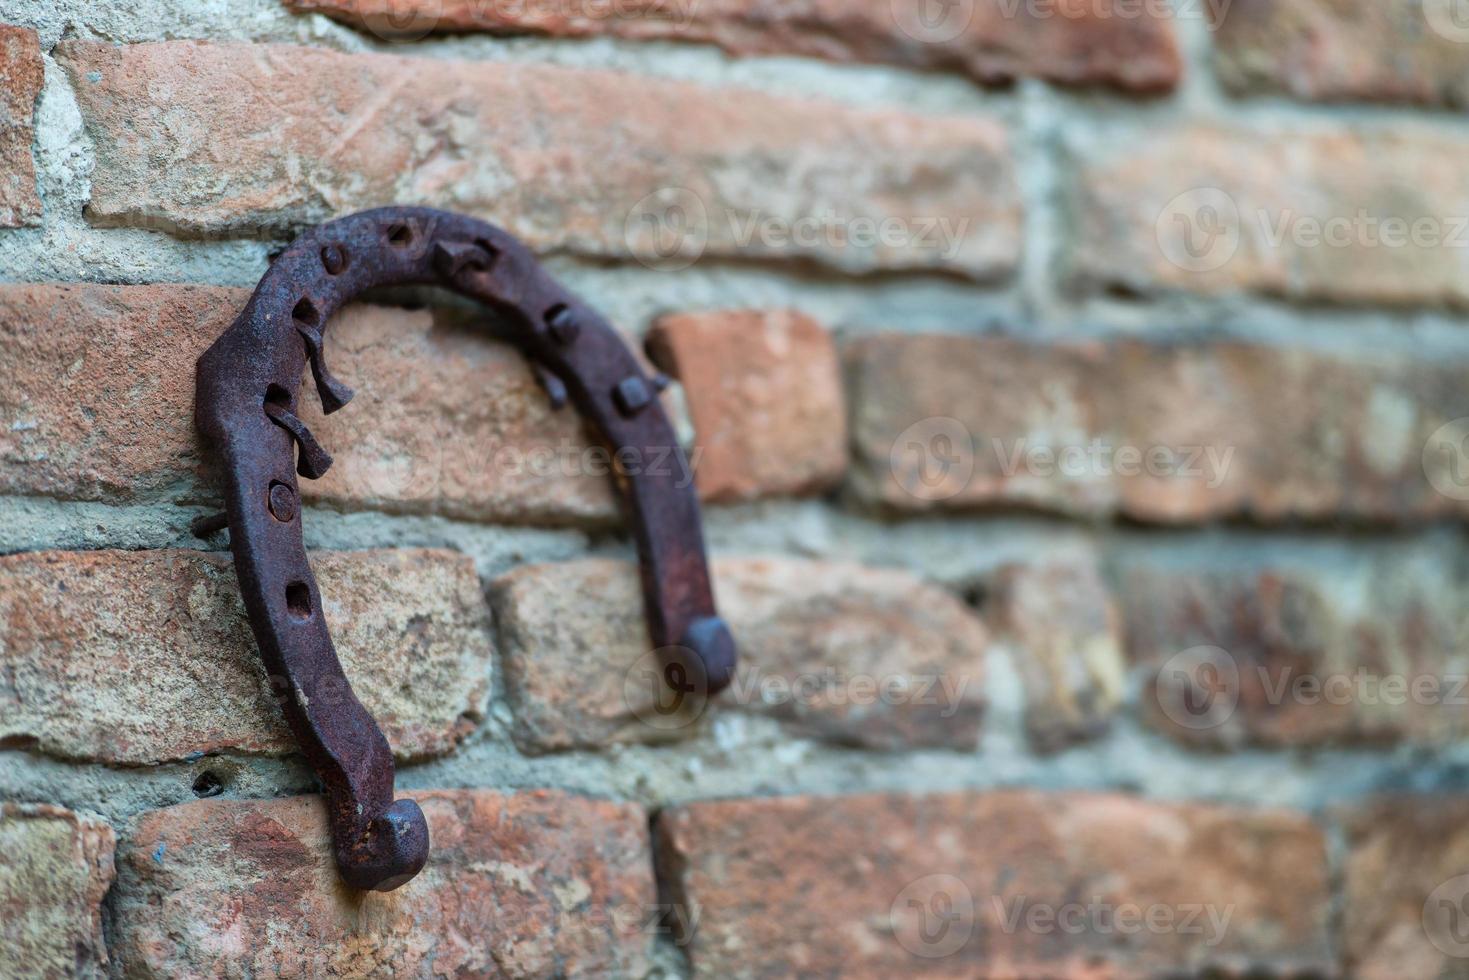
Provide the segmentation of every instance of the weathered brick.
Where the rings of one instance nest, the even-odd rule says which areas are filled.
[[[30,29],[0,24],[0,227],[16,227],[39,224],[43,207],[36,185],[32,145],[34,138],[33,114],[44,80],[44,69],[38,35]]]
[[[1385,304],[1465,304],[1469,299],[1462,261],[1469,242],[1469,179],[1455,163],[1469,147],[1462,138],[1425,127],[1405,124],[1375,131],[1341,128],[1246,130],[1204,125],[1126,134],[1078,161],[1073,208],[1075,231],[1069,256],[1070,276],[1077,287],[1105,286],[1143,293],[1179,291],[1213,294],[1252,292],[1295,300]]]
[[[432,844],[428,865],[417,878],[393,893],[355,892],[342,888],[334,866],[324,808],[317,797],[242,802],[206,800],[144,814],[120,850],[114,919],[114,955],[128,977],[249,976],[542,977],[640,976],[647,972],[654,893],[645,812],[634,804],[580,798],[557,792],[432,791],[412,793],[427,817]]]
[[[1244,972],[1262,975],[1335,974],[1327,933],[1329,886],[1323,837],[1306,817],[1294,813],[1141,801],[1121,796],[1005,791],[924,796],[801,797],[697,803],[665,811],[657,823],[660,872],[696,927],[688,938],[694,973],[709,977],[804,976],[1170,976]]]
[[[297,751],[277,703],[285,687],[268,679],[248,625],[229,556],[185,551],[29,553],[0,558],[0,739],[68,758],[132,764],[153,763],[221,749],[279,755]],[[487,697],[491,650],[488,614],[471,561],[447,551],[317,552],[313,557],[336,647],[352,686],[401,758],[444,753],[474,726]]]
[[[1031,741],[1042,751],[1051,751],[1104,734],[1121,701],[1126,670],[1122,653],[1120,617],[1094,562],[1079,561],[1009,564],[999,569],[990,583],[984,606],[985,620],[1008,647],[1026,689],[1025,725]]]
[[[1469,887],[1469,798],[1392,794],[1343,811],[1348,847],[1344,873],[1341,934],[1347,975],[1362,980],[1399,980],[1406,977],[1464,977],[1469,944],[1464,941],[1463,923],[1464,899]]]
[[[349,408],[323,419],[308,375],[298,400],[302,416],[336,461],[322,481],[302,481],[305,498],[342,507],[427,511],[474,519],[557,522],[610,520],[615,512],[609,479],[596,467],[584,465],[590,443],[574,412],[553,413],[521,354],[446,314],[352,305],[335,320],[328,331],[329,363],[358,393]],[[223,332],[249,298],[245,290],[184,286],[0,285],[0,468],[0,491],[109,502],[154,499],[189,501],[215,497],[218,489],[206,474],[193,424],[194,360]]]
[[[1149,723],[1184,742],[1222,747],[1255,744],[1278,746],[1398,742],[1445,744],[1469,734],[1465,703],[1469,688],[1463,652],[1469,639],[1469,620],[1461,609],[1466,577],[1454,557],[1406,547],[1347,555],[1282,557],[1263,554],[1230,561],[1184,561],[1135,557],[1118,561],[1118,597],[1124,611],[1129,659],[1150,669],[1141,700]]]
[[[0,976],[21,978],[105,977],[108,957],[101,921],[101,902],[114,877],[114,833],[108,824],[51,805],[0,803],[0,888]]]
[[[1174,88],[1182,70],[1168,6],[1117,2],[1033,4],[978,0],[929,11],[917,0],[799,0],[705,0],[695,3],[643,0],[578,8],[555,0],[510,4],[450,0],[284,0],[295,11],[319,11],[383,37],[418,37],[433,31],[487,31],[498,34],[540,34],[564,37],[607,36],[713,43],[736,55],[801,55],[841,62],[867,62],[963,72],[985,84],[997,84],[1030,75],[1068,84],[1101,84],[1144,93]]]
[[[1469,28],[1456,18],[1453,3],[1442,0],[1293,0],[1289,4],[1264,0],[1235,0],[1215,7],[1216,68],[1223,84],[1237,92],[1280,92],[1311,101],[1367,100],[1462,107],[1469,104]]]
[[[273,45],[166,43],[115,46],[63,43],[57,55],[72,75],[82,116],[98,151],[88,215],[100,223],[157,226],[194,234],[233,234],[286,229],[385,202],[438,205],[488,218],[539,248],[656,261],[713,256],[773,259],[798,256],[855,271],[885,268],[943,268],[986,277],[1013,269],[1019,248],[1021,209],[1004,129],[992,120],[873,111],[621,73],[529,64],[462,62]]]
[[[857,340],[848,347],[853,490],[860,501],[901,511],[1016,506],[1095,516],[1121,514],[1151,522],[1183,522],[1241,515],[1261,521],[1347,517],[1389,521],[1464,514],[1469,488],[1459,482],[1465,462],[1446,424],[1469,414],[1462,382],[1466,363],[1452,358],[1422,359],[1379,352],[1368,359],[1240,342],[1161,343],[1129,340],[1043,344],[1002,337],[876,335]]]
[[[660,318],[649,337],[649,350],[659,366],[681,380],[695,431],[695,477],[702,497],[714,501],[746,500],[766,496],[820,492],[840,481],[846,467],[846,432],[839,363],[831,336],[811,318],[790,311],[731,311],[715,313],[671,315]]]
[[[666,695],[660,661],[649,645],[635,566],[625,562],[593,560],[522,567],[493,584],[490,591],[504,656],[507,693],[516,716],[516,739],[530,750],[547,750],[684,737],[707,710],[748,710],[785,720],[798,733],[837,742],[885,749],[912,746],[974,747],[984,706],[981,669],[987,638],[982,626],[958,599],[903,572],[791,559],[724,559],[714,565],[718,602],[740,648],[740,666],[732,686],[710,701],[700,689],[675,698]]]

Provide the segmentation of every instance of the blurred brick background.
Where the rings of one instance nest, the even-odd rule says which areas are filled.
[[[1463,529],[1469,509],[1469,5],[1437,0],[0,0],[0,976],[504,976],[1469,977],[1469,571]],[[344,312],[328,334],[334,368],[360,395],[340,416],[307,418],[338,463],[309,493],[305,528],[346,670],[388,737],[434,836],[429,868],[400,892],[358,896],[338,886],[313,777],[295,753],[250,638],[222,536],[199,542],[187,527],[219,502],[191,423],[194,359],[231,321],[274,253],[309,223],[392,201],[464,210],[509,228],[678,381],[666,395],[692,450],[722,606],[743,649],[733,689],[670,707],[655,686],[628,542],[599,456],[571,414],[553,414],[521,358],[430,292],[381,295]]]

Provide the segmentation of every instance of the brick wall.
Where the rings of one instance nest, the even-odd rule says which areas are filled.
[[[1469,515],[1469,126],[1469,25],[1446,0],[966,0],[646,0],[497,3],[486,0],[0,0],[0,976],[1326,976],[1469,977],[1469,623],[1463,527]],[[306,490],[305,529],[343,663],[430,823],[434,852],[422,876],[393,894],[352,895],[337,884],[323,811],[252,643],[222,537],[195,539],[189,522],[219,509],[215,476],[192,431],[193,360],[229,323],[277,250],[308,223],[391,201],[479,214],[518,234],[676,380],[665,397],[691,446],[721,605],[742,647],[741,673],[719,699],[660,703],[627,541],[599,452],[569,413],[553,413],[522,359],[430,293],[388,293],[346,310],[329,332],[333,367],[360,395],[345,413],[306,418],[337,464]]]

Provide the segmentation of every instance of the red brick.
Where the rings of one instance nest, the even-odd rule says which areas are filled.
[[[0,24],[0,228],[40,224],[42,205],[37,189],[32,147],[34,136],[33,114],[44,80],[44,67],[37,33],[30,29]]]
[[[1124,515],[1149,522],[1188,522],[1243,515],[1258,521],[1343,518],[1393,521],[1465,514],[1467,492],[1453,480],[1463,461],[1432,450],[1431,436],[1448,423],[1469,414],[1463,391],[1464,362],[1377,354],[1368,359],[1237,342],[1160,343],[1130,340],[1042,344],[1001,337],[876,335],[853,342],[847,353],[853,439],[852,481],[857,500],[900,511],[1016,506],[1092,516]],[[1450,438],[1440,447],[1459,452]]]
[[[945,269],[987,277],[1014,267],[1020,242],[1020,205],[1004,129],[993,120],[874,111],[620,73],[531,64],[464,62],[273,45],[166,42],[116,47],[86,43],[63,43],[57,56],[72,76],[83,118],[98,151],[88,215],[97,223],[160,227],[192,234],[240,234],[293,227],[386,202],[433,204],[491,219],[538,248],[614,257],[804,258],[852,271],[896,268]]]
[[[1143,697],[1146,718],[1157,728],[1184,741],[1218,747],[1257,744],[1276,746],[1406,742],[1442,746],[1469,734],[1465,700],[1469,693],[1461,655],[1469,638],[1462,613],[1463,577],[1453,560],[1404,548],[1381,554],[1286,559],[1259,557],[1225,565],[1137,559],[1126,561],[1119,573],[1119,597],[1124,609],[1130,659],[1150,669]]]
[[[106,975],[108,955],[102,928],[101,903],[114,877],[114,833],[108,824],[53,805],[5,803],[0,805],[0,885],[0,949],[4,950],[0,973],[8,977],[98,977]]]
[[[1328,938],[1329,888],[1324,840],[1309,820],[1298,813],[1148,802],[1120,796],[1005,791],[925,796],[798,797],[689,804],[664,812],[657,824],[660,873],[670,881],[672,899],[697,926],[687,939],[695,975],[703,977],[808,976],[1078,977],[1235,974],[1288,975],[1335,974]]]
[[[1182,71],[1168,7],[1162,4],[1092,3],[1017,4],[996,0],[978,0],[926,11],[919,0],[801,0],[795,3],[772,0],[707,0],[691,3],[645,0],[575,8],[553,1],[497,4],[460,0],[284,0],[293,10],[322,12],[385,38],[417,38],[431,31],[487,31],[497,34],[540,34],[559,37],[599,36],[712,43],[736,55],[801,55],[841,62],[867,62],[963,72],[988,85],[1031,75],[1067,84],[1100,84],[1146,93],[1172,89]]]
[[[442,977],[640,976],[649,969],[650,917],[655,901],[644,811],[634,804],[588,800],[556,792],[429,791],[411,794],[425,811],[432,843],[428,866],[410,884],[390,893],[349,891],[337,879],[323,807],[315,796],[261,801],[201,801],[144,814],[120,850],[113,952],[127,976],[148,977],[237,975]]]
[[[1418,796],[1395,793],[1343,811],[1348,851],[1344,870],[1341,934],[1347,975],[1362,980],[1401,980],[1408,977],[1463,977],[1466,946],[1462,941],[1462,901],[1469,888],[1469,798]]]
[[[1070,270],[1074,285],[1114,287],[1146,294],[1177,291],[1208,294],[1255,293],[1295,300],[1393,305],[1469,303],[1462,258],[1469,241],[1469,179],[1455,163],[1469,147],[1462,138],[1423,126],[1403,124],[1375,131],[1335,127],[1253,130],[1200,125],[1123,134],[1077,161]]]
[[[1094,562],[1077,560],[1040,563],[1013,563],[1002,567],[993,577],[984,605],[985,621],[996,629],[999,638],[1009,649],[1026,689],[1025,725],[1031,741],[1040,751],[1054,751],[1104,734],[1122,699],[1126,668],[1122,653],[1120,617]]]
[[[958,599],[903,572],[794,559],[724,559],[714,565],[718,601],[739,646],[740,664],[733,685],[712,700],[697,690],[677,700],[665,694],[661,664],[647,637],[635,566],[620,561],[592,560],[521,567],[493,584],[490,591],[504,657],[507,696],[516,714],[516,741],[535,751],[681,738],[697,733],[699,720],[718,711],[748,710],[788,722],[793,733],[839,743],[886,749],[918,746],[975,747],[984,706],[982,667],[987,638],[981,624]],[[655,692],[670,710],[663,714],[655,708]]]
[[[790,311],[730,311],[664,316],[655,325],[648,344],[655,361],[681,381],[695,430],[695,477],[702,497],[719,502],[825,491],[841,480],[846,467],[846,424],[836,349],[828,333],[811,318]]]
[[[1358,100],[1462,107],[1469,103],[1469,31],[1454,18],[1455,4],[1441,0],[1293,0],[1287,4],[1268,0],[1234,0],[1215,9],[1216,68],[1223,83],[1234,92],[1280,92],[1311,101]]]
[[[243,610],[234,569],[227,555],[182,551],[29,553],[0,559],[0,741],[32,745],[47,753],[74,759],[131,764],[155,763],[219,750],[280,755],[298,751],[277,704],[281,685],[271,686]],[[399,758],[445,753],[474,726],[487,698],[491,651],[488,614],[471,561],[449,552],[405,550],[313,554],[336,648],[355,691],[378,722]]]
[[[336,461],[322,481],[302,481],[305,498],[346,509],[370,507],[440,513],[471,519],[550,522],[609,521],[615,513],[609,480],[596,467],[582,466],[590,444],[574,412],[553,413],[521,354],[446,314],[354,305],[343,312],[328,329],[329,362],[358,393],[349,408],[323,419],[308,377],[299,398],[303,417]],[[218,487],[207,475],[193,426],[194,360],[223,332],[249,297],[244,290],[184,286],[0,285],[0,341],[8,355],[0,361],[0,492],[105,501],[167,500],[190,501],[217,497]]]

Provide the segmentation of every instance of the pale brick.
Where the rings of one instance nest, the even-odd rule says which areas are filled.
[[[100,223],[149,226],[210,235],[288,229],[386,202],[440,206],[493,220],[537,248],[652,261],[671,257],[805,258],[850,270],[943,268],[984,277],[1013,269],[1020,245],[1020,205],[1004,129],[989,118],[923,117],[898,110],[873,111],[621,73],[529,64],[464,62],[275,45],[164,42],[116,47],[86,43],[63,43],[57,56],[71,74],[87,130],[98,147],[88,215]],[[876,232],[890,218],[908,232],[899,238]],[[931,234],[938,219],[948,219],[948,234]]]
[[[1299,746],[1408,742],[1429,745],[1449,744],[1469,734],[1464,702],[1469,693],[1469,621],[1461,599],[1468,584],[1456,556],[1402,546],[1379,551],[1363,547],[1350,554],[1286,556],[1263,553],[1235,560],[1183,561],[1137,557],[1119,560],[1118,596],[1124,610],[1129,658],[1148,669],[1142,699],[1148,723],[1186,742],[1223,748],[1244,745]]]
[[[1012,564],[1001,567],[990,582],[984,606],[985,618],[1008,648],[1025,687],[1025,726],[1032,743],[1041,751],[1054,751],[1104,734],[1122,699],[1126,666],[1123,660],[1120,617],[1094,562],[1084,561]]]
[[[153,763],[222,750],[280,755],[298,751],[277,703],[285,683],[268,679],[244,613],[234,569],[227,555],[184,551],[29,553],[0,558],[0,740],[72,759],[131,764]],[[320,579],[324,611],[348,680],[401,759],[444,753],[472,728],[485,707],[492,654],[487,610],[471,561],[447,551],[316,552],[311,562]]]
[[[695,431],[693,455],[696,481],[702,498],[718,502],[753,499],[766,496],[822,492],[841,480],[846,464],[846,430],[839,364],[831,336],[814,320],[792,311],[732,311],[663,316],[655,325],[648,343],[654,361],[681,381]]]
[[[218,976],[570,977],[641,976],[648,971],[655,896],[644,811],[634,804],[584,799],[552,791],[517,793],[445,790],[412,793],[427,817],[432,851],[421,875],[393,892],[353,892],[340,885],[323,807],[316,796],[259,801],[201,801],[144,814],[120,851],[114,918],[114,955],[129,977]]]
[[[664,812],[657,825],[661,873],[670,881],[672,899],[697,926],[687,938],[695,976],[701,977],[828,976],[1041,977],[1256,975],[1314,975],[1335,973],[1327,931],[1330,900],[1323,835],[1303,814],[1149,802],[1121,796],[1043,793],[1023,790],[917,797],[874,795],[832,798],[797,797],[689,804]]]
[[[1239,93],[1280,92],[1311,101],[1357,100],[1464,107],[1469,101],[1469,31],[1447,0],[1291,0],[1288,4],[1271,0],[1232,0],[1215,8],[1216,69],[1225,86]]]
[[[1086,3],[1022,4],[983,0],[925,9],[921,0],[702,0],[696,3],[643,0],[581,7],[551,0],[511,4],[451,0],[285,0],[295,11],[319,11],[388,39],[418,38],[432,31],[457,32],[479,30],[500,34],[539,34],[561,37],[600,36],[713,43],[736,55],[801,55],[841,62],[868,62],[963,72],[988,85],[1027,75],[1077,85],[1099,84],[1147,93],[1172,89],[1181,74],[1180,58],[1167,6],[1105,1]]]
[[[1464,899],[1469,890],[1469,798],[1458,796],[1419,796],[1394,793],[1343,811],[1348,846],[1342,888],[1342,942],[1346,975],[1361,980],[1402,980],[1406,978],[1461,978],[1469,975],[1463,929]]]
[[[1465,462],[1450,429],[1430,440],[1446,424],[1469,414],[1463,383],[1466,362],[1380,353],[1362,358],[1239,342],[1158,343],[1138,340],[1037,343],[1002,337],[872,335],[848,346],[853,488],[859,501],[895,510],[1019,507],[1170,523],[1242,516],[1265,522],[1342,518],[1394,521],[1466,514]]]
[[[1257,293],[1294,300],[1394,305],[1469,304],[1469,178],[1456,163],[1469,149],[1469,142],[1438,129],[1408,123],[1377,131],[1318,126],[1307,130],[1246,130],[1205,124],[1121,134],[1104,148],[1078,152],[1069,266],[1073,283],[1149,294],[1176,291],[1210,294]]]
[[[32,146],[34,139],[34,111],[44,80],[44,69],[38,35],[30,29],[0,24],[0,228],[40,224],[42,205],[37,188]]]
[[[553,412],[520,353],[446,314],[351,305],[328,328],[328,362],[358,394],[345,410],[323,419],[308,373],[298,398],[302,416],[336,461],[321,481],[301,481],[305,498],[350,510],[366,507],[439,513],[471,519],[542,522],[609,521],[615,513],[609,479],[593,467],[580,465],[590,444],[575,411]],[[0,285],[0,469],[0,489],[7,493],[105,501],[218,499],[218,484],[209,478],[193,426],[194,360],[224,331],[249,298],[245,290],[186,286]]]
[[[649,646],[636,570],[629,562],[593,560],[522,567],[494,583],[490,590],[504,656],[507,693],[516,717],[516,740],[535,751],[684,737],[696,732],[698,720],[715,712],[741,710],[765,714],[786,721],[793,732],[838,743],[886,749],[916,746],[975,747],[984,706],[982,667],[987,638],[982,626],[957,598],[904,572],[792,559],[724,559],[714,564],[717,600],[739,647],[739,668],[732,685],[712,700],[696,689],[679,698],[665,693],[660,661]]]
[[[114,832],[108,824],[54,805],[8,803],[0,804],[0,946],[0,978],[106,977],[108,954],[102,928],[101,902],[114,878]]]

